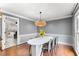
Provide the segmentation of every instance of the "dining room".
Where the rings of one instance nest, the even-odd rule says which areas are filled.
[[[22,3],[15,3],[9,4],[10,3],[6,4],[0,5],[0,56],[78,56],[79,54],[79,41],[78,39],[79,35],[78,37],[79,31],[79,3],[24,3],[26,4]]]

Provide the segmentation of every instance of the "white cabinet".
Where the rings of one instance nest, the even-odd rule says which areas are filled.
[[[19,18],[12,17],[10,16],[2,15],[2,49],[8,48],[13,46],[17,45],[17,41],[19,40],[18,36],[19,38]]]

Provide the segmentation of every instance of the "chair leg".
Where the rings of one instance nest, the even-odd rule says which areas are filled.
[[[56,47],[57,49],[56,45],[54,51],[55,57],[56,55]]]
[[[32,56],[31,51],[31,44],[29,47],[29,55]]]
[[[43,56],[43,52],[42,51],[40,56]]]
[[[51,56],[50,50],[48,50],[48,55]]]
[[[55,44],[56,42],[54,51],[55,55],[57,55],[57,51],[56,53],[58,46],[58,42],[56,38],[55,40]]]
[[[57,55],[56,54],[57,42],[56,37],[53,41],[53,45],[52,43],[53,47],[52,45],[53,49],[51,50],[53,50],[52,54],[53,52],[53,55]]]
[[[49,41],[48,46],[48,54],[50,57],[50,53],[51,45],[51,41]]]

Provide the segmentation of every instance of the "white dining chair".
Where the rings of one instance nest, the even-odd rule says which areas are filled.
[[[54,37],[56,38],[53,40],[52,48],[53,52],[51,52],[55,55],[56,55],[56,51],[58,47],[58,37]]]
[[[55,38],[51,39],[50,40],[50,41],[44,44],[42,50],[43,53],[46,49],[48,52],[49,57],[51,54],[50,52],[54,46],[54,44]]]

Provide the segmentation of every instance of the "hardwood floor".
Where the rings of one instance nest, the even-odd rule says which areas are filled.
[[[76,53],[72,47],[70,46],[59,44],[57,48],[56,46],[55,50],[52,49],[50,52],[51,55],[49,56],[77,56]],[[47,50],[45,51],[44,51],[43,55],[46,56],[48,56],[49,55]]]
[[[30,45],[29,45],[25,43],[23,44],[9,48],[2,51],[0,49],[0,55],[3,56],[29,56],[30,55],[29,50]]]
[[[26,44],[21,44],[23,45],[19,45],[17,48],[17,55],[20,56],[29,56],[30,54],[30,45]]]
[[[9,48],[2,51],[1,49],[0,51],[0,55],[3,56],[30,56],[30,51],[31,47],[30,49],[31,46],[25,43],[23,44]],[[52,49],[50,53],[52,54],[50,56],[76,56],[76,54],[73,48],[70,46],[59,44],[57,48],[56,46],[56,49],[54,53]],[[44,56],[49,56],[49,55],[46,49],[43,53]]]

